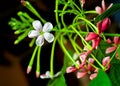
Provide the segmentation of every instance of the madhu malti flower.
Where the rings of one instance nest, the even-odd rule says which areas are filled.
[[[109,18],[108,17],[106,18],[102,21],[98,22],[97,24],[98,30],[99,28],[101,32],[104,32],[108,26],[109,26],[111,22]],[[95,9],[99,15],[106,11],[108,9],[113,5],[112,3],[107,7],[106,8],[105,2],[106,1],[102,0],[102,4],[101,2],[102,7],[97,6]],[[103,22],[104,22],[104,23],[103,24]],[[99,31],[99,33],[100,33],[100,32]]]
[[[100,38],[102,32],[103,32],[108,28],[111,23],[111,22],[109,18],[107,18],[103,19],[101,22],[100,20],[97,24],[98,32],[99,33],[89,32],[85,39],[87,40],[85,41],[90,41],[91,39],[92,43],[92,49],[97,48],[101,40],[101,36]],[[98,14],[102,14],[102,13],[112,6],[112,4],[107,8],[106,8],[104,0],[102,0],[102,7],[97,6],[96,8],[96,12],[97,10]]]
[[[89,32],[85,39],[86,41],[90,41],[91,39],[92,43],[92,49],[97,48],[101,40],[101,33],[105,31],[109,26],[111,23],[109,18],[105,18],[104,20],[97,23],[98,33],[93,32]]]
[[[88,51],[87,51],[80,53],[80,56],[79,56],[81,63],[81,67],[85,65],[86,64],[86,60],[88,56],[91,52],[89,49]]]
[[[85,76],[85,75],[90,73],[91,74],[93,70],[94,72],[95,68],[94,68],[90,65],[93,64],[94,63],[94,59],[90,58],[88,60],[88,64],[83,65],[85,66],[80,66],[83,64],[81,63],[77,60],[76,62],[79,66],[79,68],[77,68],[73,66],[71,66],[66,69],[66,73],[69,73],[77,71],[77,75],[76,73],[77,78],[81,78]],[[90,63],[91,63],[92,64],[90,64]],[[94,77],[94,76],[93,75],[93,77]]]
[[[54,38],[54,35],[49,32],[53,29],[53,25],[49,22],[46,22],[42,28],[42,26],[41,22],[39,20],[35,20],[35,22],[34,20],[32,24],[34,29],[35,30],[31,30],[28,34],[29,39],[30,38],[34,38],[37,37],[36,41],[36,45],[41,46],[44,44],[44,39],[49,43],[53,42]]]
[[[109,64],[110,60],[110,56],[106,56],[108,57],[104,57],[102,61],[102,65],[108,69],[104,70],[106,71],[110,69],[110,62]],[[98,73],[98,69],[96,69],[93,71],[95,72],[90,75],[90,79],[92,80],[96,77]]]
[[[101,5],[102,7],[97,6],[95,9],[98,13],[99,14],[101,14],[108,9],[113,5],[112,3],[107,7],[106,8],[105,1],[103,0],[102,1]]]

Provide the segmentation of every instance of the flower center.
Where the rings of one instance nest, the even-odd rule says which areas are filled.
[[[43,35],[45,33],[42,31],[40,31],[39,35]]]

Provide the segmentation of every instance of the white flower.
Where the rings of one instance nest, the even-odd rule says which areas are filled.
[[[28,33],[28,37],[31,38],[37,37],[36,41],[36,45],[41,46],[44,44],[44,39],[49,43],[53,42],[54,38],[54,35],[49,32],[53,29],[53,25],[49,22],[46,22],[42,28],[42,26],[41,22],[39,20],[35,20],[35,22],[34,20],[32,24],[34,28],[34,30],[32,30]]]
[[[52,76],[49,71],[46,71],[46,73],[41,75],[40,76],[41,79],[45,79],[50,78],[52,79],[59,76],[61,73],[62,72],[57,72],[56,74]]]

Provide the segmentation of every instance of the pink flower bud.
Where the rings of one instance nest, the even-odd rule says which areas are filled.
[[[110,60],[110,56],[106,56],[108,57],[103,58],[102,63],[103,66],[110,65],[108,63]]]
[[[88,69],[90,70],[94,70],[94,69],[91,64],[95,63],[94,62],[94,59],[93,58],[89,58],[88,61]]]
[[[112,42],[109,38],[106,40],[108,44],[112,43]]]
[[[36,71],[36,78],[39,78],[40,76],[40,72]]]
[[[97,49],[99,44],[101,40],[101,38],[100,37],[96,38],[98,39],[92,40],[92,49],[96,49],[95,48]]]
[[[111,47],[110,47],[106,49],[106,54],[108,54],[113,52],[117,49],[116,48],[115,46]]]
[[[101,7],[98,6],[94,9],[96,10],[98,14],[102,14],[102,10]]]
[[[81,2],[81,6],[83,7],[85,3],[85,0],[80,0]]]
[[[70,73],[76,71],[78,69],[74,67],[69,67],[66,69],[66,73]]]
[[[27,74],[29,74],[32,68],[31,66],[28,66],[27,70]]]
[[[119,37],[114,37],[113,41],[114,43],[114,44],[118,45],[119,43]]]
[[[102,22],[101,32],[103,32],[108,28],[111,23],[110,19],[109,18],[105,18]]]
[[[95,73],[90,75],[90,79],[92,80],[96,77],[98,73]]]
[[[89,32],[85,39],[87,41],[93,40],[94,39],[98,37],[99,35],[93,32]]]

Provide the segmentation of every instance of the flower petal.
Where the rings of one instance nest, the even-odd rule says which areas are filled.
[[[90,79],[93,80],[97,75],[97,73],[92,74],[90,75]]]
[[[102,10],[101,7],[98,6],[94,9],[96,10],[98,14],[102,14]]]
[[[45,31],[44,36],[45,40],[50,43],[53,42],[54,38],[54,35],[50,33],[46,32]]]
[[[81,72],[77,72],[77,78],[81,78],[87,74],[87,72],[85,71]]]
[[[109,62],[110,62],[110,56],[108,56],[104,58],[103,57],[102,64],[104,66],[107,67],[106,71],[109,69],[110,69],[110,63]],[[108,64],[109,63],[109,64]]]
[[[50,76],[50,72],[48,71],[45,72],[47,73],[40,75],[41,80],[42,79],[51,78]]]
[[[108,9],[112,7],[113,5],[113,3],[112,3],[106,8]]]
[[[40,75],[41,80],[42,79],[46,79],[51,77],[47,76],[49,75],[44,74]]]
[[[117,49],[116,48],[115,46],[111,47],[110,47],[106,49],[106,54],[108,54],[113,52]]]
[[[42,30],[42,25],[40,21],[39,20],[35,20],[35,22],[34,20],[32,24],[34,28],[34,29],[38,31]]]
[[[41,36],[37,36],[39,37],[36,39],[36,45],[41,46],[44,44],[44,37],[40,35]]]
[[[103,0],[102,1],[102,8],[104,12],[106,9],[105,1]]]
[[[103,58],[102,63],[103,66],[106,66],[110,60],[110,56],[106,56],[108,57]]]
[[[93,40],[94,39],[98,37],[99,35],[93,32],[89,32],[85,39],[87,41]]]
[[[69,67],[66,69],[66,73],[70,73],[76,71],[78,69],[74,67]]]
[[[108,28],[111,23],[110,19],[109,18],[105,18],[102,22],[101,32],[103,32]]]
[[[95,48],[97,49],[100,43],[101,39],[99,36],[96,40],[96,44]]]
[[[44,24],[43,28],[43,32],[50,32],[53,28],[53,27],[52,23],[48,22]]]
[[[98,27],[99,35],[101,33],[102,23],[100,20],[97,24],[97,29]]]
[[[92,49],[96,49],[95,48],[97,49],[99,44],[101,40],[101,38],[100,37],[96,38],[98,39],[92,40]]]
[[[80,68],[81,68],[86,64],[86,60],[89,54],[88,50],[87,52],[82,52],[79,57],[81,62]]]
[[[31,30],[28,34],[28,37],[31,38],[37,37],[39,34],[39,32],[35,30]]]
[[[106,41],[108,44],[112,43],[112,41],[108,38]]]
[[[89,58],[88,61],[88,69],[90,70],[94,70],[94,69],[91,64],[95,63],[94,62],[94,59],[93,58]]]
[[[113,41],[114,43],[114,44],[118,45],[119,41],[119,37],[114,37]]]

